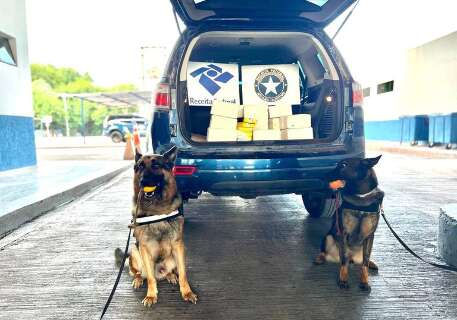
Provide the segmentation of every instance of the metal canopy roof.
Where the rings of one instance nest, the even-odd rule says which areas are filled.
[[[93,93],[71,94],[63,93],[65,94],[60,94],[61,97],[82,99],[88,101],[105,105],[111,107],[117,107],[138,106],[144,104],[151,104],[151,91],[133,91],[131,92],[102,93]]]

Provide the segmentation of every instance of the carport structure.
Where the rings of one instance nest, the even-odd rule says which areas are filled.
[[[66,135],[69,136],[69,131],[67,107],[67,99],[80,99],[80,107],[81,121],[82,133],[85,143],[85,130],[84,107],[84,101],[86,101],[104,105],[108,107],[136,107],[140,105],[151,104],[151,91],[126,91],[128,92],[105,93],[106,92],[92,93],[62,93],[58,96],[63,99],[64,106],[66,130]]]

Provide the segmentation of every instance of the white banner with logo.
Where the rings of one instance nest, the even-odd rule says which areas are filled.
[[[290,104],[288,105],[300,104],[299,68],[297,64],[282,64],[278,65],[247,65],[241,67],[242,77],[242,84],[243,104],[266,104],[270,105],[281,104]]]
[[[187,85],[189,105],[194,106],[211,106],[214,98],[225,102],[239,104],[240,102],[238,64],[208,63],[210,62],[189,62],[187,72]]]

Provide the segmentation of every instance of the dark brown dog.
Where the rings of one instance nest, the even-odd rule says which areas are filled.
[[[144,306],[148,307],[156,303],[158,298],[157,281],[166,279],[173,284],[179,283],[180,291],[183,299],[195,304],[197,300],[197,295],[193,293],[188,282],[186,271],[183,234],[184,216],[179,216],[170,220],[134,227],[134,236],[137,242],[131,252],[129,261],[130,273],[134,277],[132,285],[136,290],[141,287],[144,279],[147,279],[147,294],[143,301]],[[161,156],[150,154],[136,154],[134,170],[134,180],[133,215],[140,217],[167,214],[179,209],[182,203],[181,197],[177,190],[176,182],[172,172],[178,149],[174,147]]]
[[[368,268],[377,270],[377,266],[370,260],[374,236],[378,224],[380,208],[385,193],[378,188],[378,181],[373,166],[377,164],[381,156],[376,158],[360,159],[349,159],[341,161],[329,175],[329,181],[344,180],[344,186],[341,191],[342,199],[341,204],[334,216],[332,227],[322,241],[321,252],[315,260],[315,264],[321,264],[327,261],[341,264],[338,279],[339,288],[348,288],[348,271],[349,263],[361,264],[359,287],[363,290],[371,290],[368,281]]]

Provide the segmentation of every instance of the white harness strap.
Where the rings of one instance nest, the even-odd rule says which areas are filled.
[[[368,196],[381,190],[377,187],[375,188],[369,192],[364,194],[356,194],[355,196],[363,198]]]
[[[170,220],[182,214],[178,211],[180,210],[175,210],[169,214],[155,215],[136,218],[135,223],[136,221],[136,225],[141,225],[150,224],[166,220]]]

